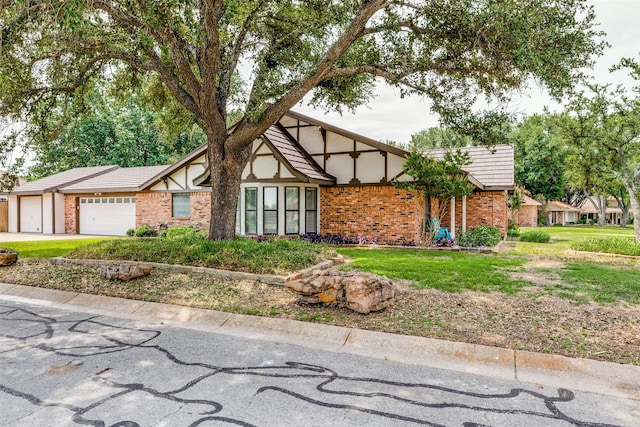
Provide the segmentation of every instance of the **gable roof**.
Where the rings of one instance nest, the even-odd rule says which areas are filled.
[[[298,143],[288,136],[280,126],[273,125],[264,133],[264,137],[279,154],[281,154],[285,164],[288,164],[288,169],[295,175],[302,179],[306,178],[309,182],[328,183],[335,183],[336,179],[319,166],[303,148]]]
[[[336,126],[316,119],[291,110],[283,115],[300,121],[309,124],[323,128],[326,130],[367,145],[371,146],[380,150],[388,152],[404,157],[408,156],[410,153],[406,150],[383,143],[362,135],[340,128]]]
[[[309,182],[327,184],[335,184],[336,179],[319,166],[303,148],[292,138],[288,134],[280,125],[274,124],[267,129],[262,136],[263,141],[265,141],[279,161],[283,163],[291,173],[303,182]],[[193,180],[194,185],[203,186],[208,186],[210,171],[208,164],[204,173]],[[198,155],[206,150],[206,145],[203,150]]]
[[[153,177],[169,168],[168,164],[158,166],[150,166],[122,168],[118,167],[106,173],[72,184],[63,187],[60,191],[64,193],[108,192],[120,192],[139,191],[143,189],[146,182]]]
[[[81,167],[72,169],[49,176],[35,181],[27,182],[15,188],[11,193],[17,195],[40,195],[49,192],[55,192],[64,187],[70,185],[80,182],[89,178],[92,178],[111,171],[120,167],[111,165],[113,166]]]
[[[496,145],[492,147],[481,146],[465,147],[460,150],[469,153],[471,163],[460,168],[470,174],[470,181],[480,189],[488,191],[513,190],[514,186],[514,150],[512,146],[508,145]],[[434,156],[437,159],[442,159],[447,151],[446,149],[436,149],[432,150],[427,150],[425,154]]]
[[[546,210],[550,212],[553,211],[571,211],[578,212],[581,210],[580,209],[563,202],[559,201],[549,201],[547,205],[547,209]]]
[[[523,195],[523,201],[522,205],[535,206],[541,206],[542,204],[536,200],[526,195]]]

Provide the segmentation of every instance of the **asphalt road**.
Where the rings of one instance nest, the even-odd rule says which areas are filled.
[[[0,299],[0,426],[63,426],[80,425],[111,426],[394,426],[415,425],[472,427],[491,426],[600,426],[607,425],[640,426],[640,401],[506,380],[346,354],[129,320]]]

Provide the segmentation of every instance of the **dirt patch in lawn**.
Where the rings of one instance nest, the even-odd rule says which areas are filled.
[[[40,260],[20,260],[16,266],[0,268],[0,282],[9,283],[167,303],[239,313],[285,318],[378,331],[435,338],[516,349],[640,365],[640,307],[623,304],[610,305],[580,304],[554,296],[525,292],[515,295],[472,292],[450,293],[432,289],[416,290],[404,283],[398,283],[398,296],[395,303],[381,312],[363,315],[344,309],[304,304],[283,288],[250,281],[231,281],[194,273],[188,274],[153,271],[149,277],[121,283],[109,281],[100,277],[97,269],[81,267],[66,267],[54,266]]]

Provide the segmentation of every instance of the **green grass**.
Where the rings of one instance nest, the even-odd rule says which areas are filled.
[[[20,258],[47,258],[63,256],[81,247],[93,244],[107,240],[113,240],[113,238],[92,238],[90,239],[74,239],[54,240],[38,241],[12,242],[0,243],[0,245],[18,252]]]
[[[300,239],[271,239],[266,242],[258,242],[250,238],[238,237],[231,241],[213,241],[203,236],[194,234],[170,238],[130,238],[107,241],[81,248],[67,256],[74,258],[130,260],[199,266],[263,274],[283,274],[309,267],[333,253],[326,245],[318,245],[309,243]]]
[[[338,252],[355,260],[343,268],[350,270],[365,271],[380,275],[384,275],[393,280],[403,279],[414,282],[417,289],[423,289],[429,287],[451,292],[458,292],[466,289],[482,291],[497,291],[511,294],[531,283],[524,281],[509,278],[509,272],[518,270],[527,260],[516,257],[507,257],[459,252],[449,252],[413,250],[337,248]]]
[[[640,256],[640,243],[635,241],[635,239],[631,237],[591,237],[572,242],[571,244],[571,248],[578,251],[599,252],[603,253],[618,254],[636,256]]]
[[[525,228],[520,229],[522,233],[533,231],[541,231],[549,234],[551,238],[550,243],[546,244],[541,244],[530,242],[523,242],[519,241],[513,242],[514,249],[512,253],[518,255],[550,255],[555,256],[560,255],[565,251],[570,249],[573,243],[583,239],[595,237],[630,236],[634,235],[633,227],[629,226],[625,228],[617,226],[608,226],[604,228],[600,228],[596,226],[579,225],[577,226],[551,227]]]
[[[561,279],[566,283],[573,287],[579,296],[586,296],[594,301],[602,303],[614,302],[620,300],[625,301],[631,304],[640,304],[640,273],[638,270],[587,263],[569,263],[565,267],[557,272]]]

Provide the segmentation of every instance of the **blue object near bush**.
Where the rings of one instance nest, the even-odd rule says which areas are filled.
[[[448,228],[444,227],[440,227],[440,225],[438,219],[434,217],[431,222],[431,230],[433,234],[433,240],[446,239],[451,239],[451,236],[449,231]]]

